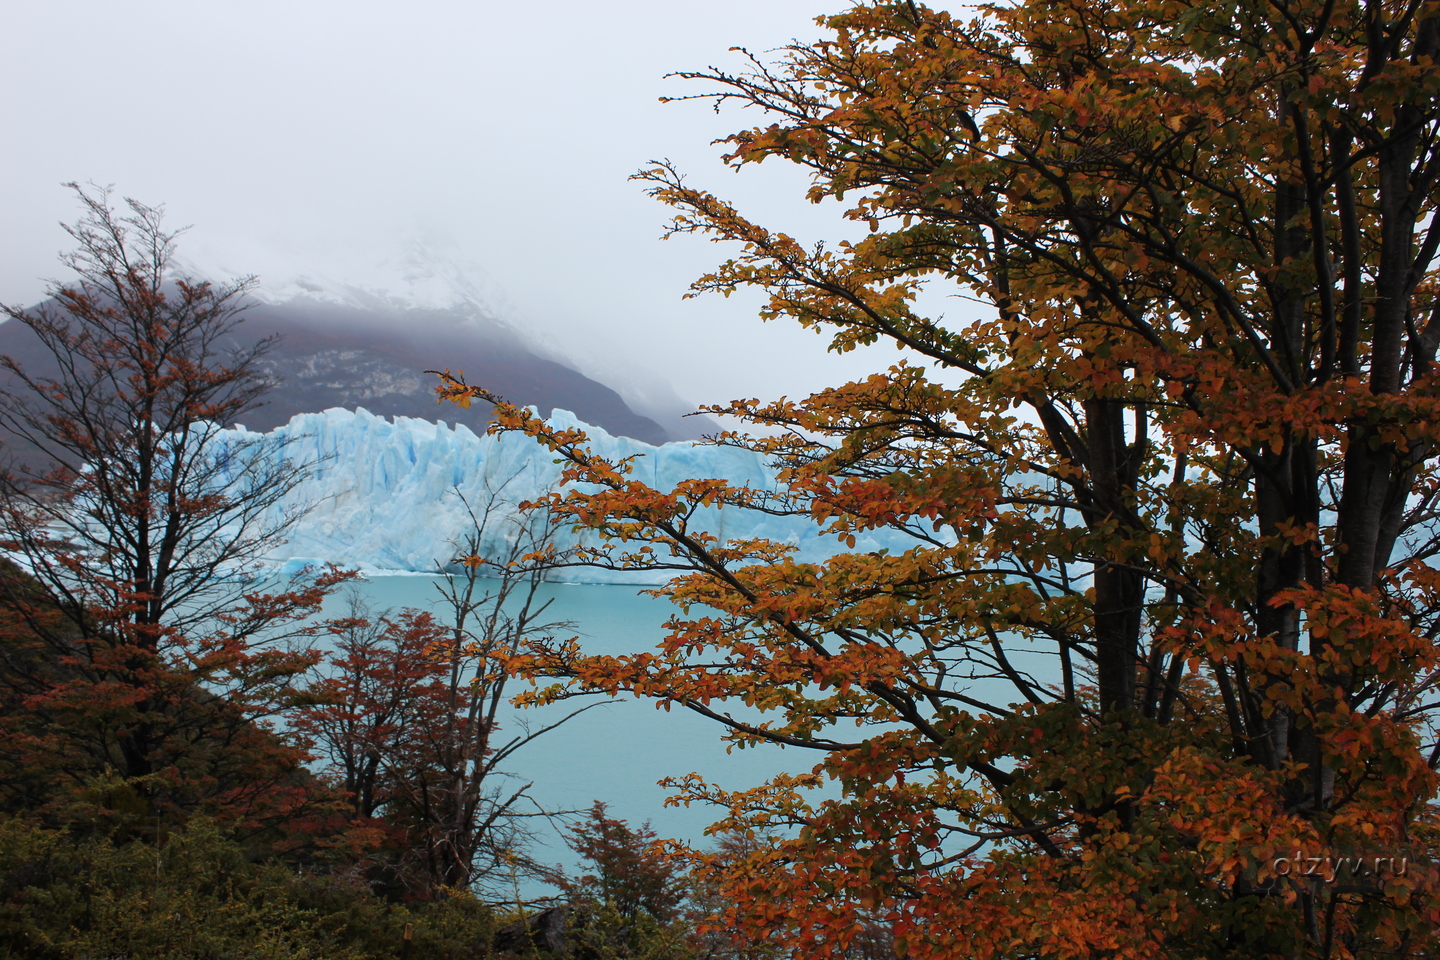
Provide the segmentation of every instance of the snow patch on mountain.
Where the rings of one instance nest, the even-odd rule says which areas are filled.
[[[483,317],[494,323],[498,315],[510,312],[504,292],[479,264],[462,259],[456,250],[439,249],[448,245],[432,239],[415,236],[402,239],[394,253],[369,264],[358,273],[365,278],[363,283],[313,271],[288,275],[279,280],[266,277],[252,295],[266,303],[281,304],[296,300],[333,304],[381,314],[420,310],[453,312],[470,317]]]

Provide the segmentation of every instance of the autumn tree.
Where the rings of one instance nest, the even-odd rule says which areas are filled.
[[[570,954],[597,957],[632,957],[636,960],[697,960],[699,942],[687,915],[690,887],[684,865],[669,853],[647,821],[636,828],[623,819],[611,816],[607,804],[597,801],[567,828],[566,843],[580,859],[578,876],[561,875],[558,882],[569,901],[564,910]]]
[[[408,608],[395,614],[374,615],[357,595],[352,595],[347,616],[327,620],[325,627],[330,651],[320,666],[324,673],[307,688],[306,695],[291,719],[292,726],[311,741],[332,776],[350,798],[354,816],[363,821],[378,817],[388,801],[391,767],[410,740],[424,704],[439,698],[443,666],[432,654],[442,630],[428,613]]]
[[[502,725],[501,718],[514,694],[512,660],[572,625],[546,617],[550,602],[541,591],[544,574],[566,555],[554,545],[555,522],[542,514],[516,514],[500,482],[477,504],[466,503],[472,529],[454,545],[456,555],[440,561],[439,602],[434,613],[412,609],[375,615],[361,605],[328,625],[333,649],[292,723],[315,744],[337,783],[350,795],[355,816],[389,834],[400,881],[425,897],[487,883],[510,885],[515,870],[535,876],[550,873],[530,856],[528,820],[547,815],[528,794],[529,784],[504,769],[521,748],[576,716],[583,708],[535,728],[514,714]]]
[[[685,896],[682,873],[678,865],[665,857],[658,845],[660,840],[648,822],[637,827],[610,815],[607,804],[596,800],[579,821],[568,826],[566,843],[581,859],[585,873],[567,884],[568,892],[611,906],[624,921],[633,921],[643,913],[662,924],[678,919]]]
[[[24,570],[0,578],[0,600],[11,626],[0,676],[17,708],[6,719],[31,722],[27,764],[51,763],[59,781],[77,784],[111,766],[152,800],[180,806],[214,800],[234,787],[233,771],[248,785],[242,806],[274,800],[298,776],[301,753],[265,728],[294,691],[294,678],[314,660],[306,650],[257,643],[314,611],[338,575],[303,578],[276,592],[260,590],[251,563],[282,538],[292,516],[274,520],[272,509],[304,478],[306,467],[269,438],[221,432],[258,401],[269,382],[256,366],[272,341],[247,344],[235,336],[250,279],[219,285],[185,276],[174,269],[177,232],[164,229],[161,210],[128,199],[122,211],[111,206],[109,191],[72,185],[85,212],[67,231],[78,246],[61,260],[77,274],[74,283],[53,285],[48,301],[36,309],[3,308],[9,322],[27,326],[47,360],[37,367],[0,357],[9,382],[0,394],[0,423],[13,441],[0,483],[0,548]]]
[[[528,794],[531,784],[505,770],[518,751],[589,709],[584,706],[536,727],[512,710],[506,723],[500,721],[514,697],[515,659],[573,629],[574,625],[548,616],[552,601],[541,589],[547,574],[570,556],[556,541],[557,520],[546,514],[518,512],[508,489],[522,474],[516,473],[486,485],[482,496],[472,503],[456,490],[471,520],[469,530],[453,544],[455,556],[438,565],[447,575],[436,584],[441,597],[438,609],[447,634],[433,654],[446,670],[441,682],[444,698],[437,725],[429,732],[426,761],[404,780],[405,803],[426,832],[429,872],[442,885],[465,888],[484,876],[494,879],[516,869],[533,874],[546,872],[528,853],[529,819],[548,815]]]
[[[728,806],[722,830],[793,826],[796,835],[734,875],[732,916],[798,957],[842,956],[876,916],[891,929],[897,953],[920,957],[1341,957],[1433,955],[1440,923],[1436,884],[1437,480],[1437,179],[1440,175],[1440,8],[1432,0],[1022,1],[955,15],[906,2],[871,2],[820,21],[826,37],[731,71],[694,72],[702,97],[762,110],[768,119],[726,140],[733,167],[786,160],[810,174],[809,200],[840,199],[857,236],[814,247],[758,224],[661,163],[639,175],[676,213],[671,230],[735,245],[737,253],[693,290],[765,292],[765,314],[826,332],[837,352],[888,342],[903,352],[890,370],[804,398],[712,408],[766,429],[712,440],[767,454],[779,469],[778,492],[699,477],[663,491],[524,410],[500,406],[499,428],[529,432],[564,460],[572,487],[546,505],[603,538],[594,563],[675,572],[664,593],[680,607],[655,652],[599,658],[563,644],[534,659],[531,669],[586,688],[661,698],[726,723],[731,739],[814,752],[816,767],[737,794],[688,777],[684,794]],[[698,526],[696,510],[707,506],[811,518],[842,546],[878,529],[903,546],[802,564],[786,543],[718,539]],[[922,310],[922,290],[959,296],[959,317]],[[452,377],[444,391],[460,401],[485,393]]]

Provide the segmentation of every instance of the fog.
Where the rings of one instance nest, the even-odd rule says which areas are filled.
[[[811,240],[847,235],[834,207],[816,208],[802,202],[803,177],[773,164],[737,175],[722,166],[710,141],[761,117],[696,102],[660,104],[658,97],[705,92],[701,85],[663,78],[668,71],[741,64],[731,45],[761,51],[821,35],[812,18],[827,11],[818,0],[620,0],[523,6],[491,0],[206,0],[0,0],[0,32],[7,40],[0,73],[6,175],[0,183],[0,301],[24,305],[42,296],[45,278],[63,275],[54,255],[70,245],[57,223],[75,219],[78,206],[61,181],[113,183],[118,194],[165,206],[172,225],[193,225],[179,252],[198,272],[215,277],[254,273],[273,291],[315,282],[390,290],[418,258],[443,267],[481,294],[494,312],[582,371],[640,400],[672,389],[688,403],[799,394],[895,361],[893,350],[840,358],[825,354],[821,338],[781,323],[761,324],[755,296],[681,301],[689,281],[725,257],[725,249],[696,238],[659,239],[667,214],[627,177],[652,158],[670,157],[698,184],[713,189],[768,226]]]

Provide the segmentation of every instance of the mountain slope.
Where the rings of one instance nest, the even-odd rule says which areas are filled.
[[[289,422],[293,416],[338,407],[352,410],[361,406],[375,414],[464,422],[479,431],[490,411],[478,404],[469,411],[437,405],[434,392],[436,377],[425,370],[450,369],[518,404],[536,406],[547,415],[558,406],[614,434],[658,445],[672,438],[655,420],[636,414],[614,390],[530,349],[516,334],[475,311],[427,309],[383,305],[361,306],[300,298],[283,303],[252,302],[234,336],[235,346],[277,333],[281,339],[259,367],[278,382],[265,396],[263,405],[244,416],[245,427],[264,432]],[[18,360],[32,377],[50,377],[57,365],[26,326],[12,320],[0,323],[0,353]],[[14,377],[0,370],[0,388],[9,388]]]
[[[293,300],[283,304],[258,304],[248,310],[243,330],[252,337],[278,333],[283,339],[261,367],[281,381],[262,408],[249,416],[246,426],[263,432],[288,422],[293,415],[336,407],[351,409],[362,407],[378,415],[457,420],[477,426],[488,420],[488,409],[473,408],[468,414],[454,407],[439,408],[433,391],[438,379],[425,370],[446,369],[463,372],[469,382],[480,384],[518,404],[538,406],[547,416],[555,407],[570,410],[610,432],[650,443],[662,443],[671,438],[657,422],[633,412],[616,391],[528,348],[517,336],[494,321],[452,310],[360,308],[319,301]]]

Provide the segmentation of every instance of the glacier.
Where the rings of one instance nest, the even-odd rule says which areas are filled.
[[[517,503],[537,498],[558,486],[561,470],[552,453],[525,435],[478,435],[466,426],[406,417],[384,418],[365,411],[334,408],[318,413],[302,414],[268,434],[255,434],[238,425],[221,436],[239,441],[270,440],[293,462],[313,464],[308,475],[261,520],[271,524],[290,514],[300,514],[285,543],[261,559],[284,575],[312,564],[332,563],[366,573],[434,573],[457,557],[458,545],[474,528],[465,501],[478,508],[497,495],[500,521],[490,523],[480,553],[494,556],[504,546],[500,539],[513,534]],[[633,477],[663,491],[689,478],[718,478],[759,489],[776,490],[776,472],[757,453],[687,441],[654,446],[586,425],[568,411],[556,410],[548,420],[553,427],[583,429],[594,452],[611,459],[636,456]],[[802,517],[777,517],[746,510],[706,507],[699,515],[699,526],[720,538],[760,537],[794,545],[801,561],[818,562],[845,550],[904,550],[914,543],[885,530],[858,537],[854,548],[847,548]],[[550,572],[549,579],[563,582],[657,584],[674,574],[655,570],[608,571],[587,567],[563,567]],[[561,530],[557,547],[571,547],[593,534]]]

